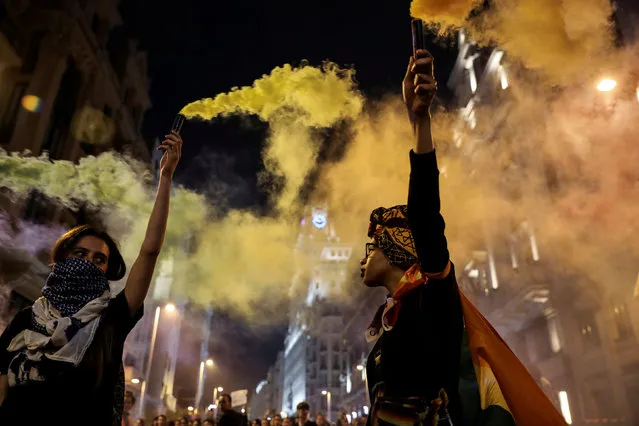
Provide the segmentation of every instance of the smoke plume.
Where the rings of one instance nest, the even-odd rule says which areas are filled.
[[[458,28],[464,25],[471,11],[482,3],[482,0],[452,0],[448,1],[432,0],[413,0],[410,9],[411,16],[425,21],[432,24],[436,24],[442,30],[447,31]]]
[[[613,45],[611,18],[613,10],[609,0],[494,0],[486,10],[470,18],[471,11],[482,2],[466,0],[435,1],[431,0],[414,0],[411,5],[411,14],[434,26],[446,29],[465,27],[474,40],[484,45],[497,44],[511,56],[520,61],[528,68],[539,72],[552,83],[566,84],[578,80],[583,81],[602,71],[608,64]]]

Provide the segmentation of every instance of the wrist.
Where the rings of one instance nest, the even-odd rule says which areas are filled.
[[[421,126],[426,125],[430,126],[431,122],[431,116],[430,111],[420,116],[415,116],[411,119],[414,128],[418,126],[419,125]]]
[[[413,127],[415,140],[415,146],[414,150],[416,154],[421,154],[433,151],[434,147],[432,137],[430,116],[426,117],[422,117],[416,121]]]
[[[160,179],[161,181],[170,182],[172,181],[173,173],[171,172],[165,171],[161,171],[160,175]]]

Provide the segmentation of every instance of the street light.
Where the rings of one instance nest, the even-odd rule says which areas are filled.
[[[600,92],[608,92],[613,90],[617,86],[617,82],[615,80],[607,78],[604,78],[598,83],[597,88]]]
[[[139,384],[140,383],[140,379],[136,378],[132,378],[134,379],[131,379],[131,383],[135,384]]]
[[[362,371],[364,370],[364,366],[360,364],[356,366],[356,368],[358,371]]]
[[[188,405],[187,410],[190,412],[194,411],[194,407],[193,406],[189,406]]]
[[[217,404],[218,396],[218,392],[223,392],[223,387],[219,386],[215,388],[214,389],[214,400]]]
[[[145,399],[149,380],[151,372],[151,368],[152,364],[159,324],[162,307],[158,306],[156,308],[149,350],[149,354],[147,362],[147,366],[143,382],[142,383],[140,394],[140,400],[138,406],[138,417],[142,417],[144,412]],[[164,306],[164,310],[168,313],[174,313],[177,309],[176,305],[172,303],[168,303]]]
[[[204,370],[206,365],[210,368],[214,366],[214,361],[209,358],[207,360],[201,361],[200,366],[199,374],[198,383],[196,391],[196,399],[195,404],[198,410],[200,406],[203,390],[204,380]]]
[[[327,398],[327,420],[330,424],[331,420],[331,392],[326,390],[322,390],[321,393],[321,394],[326,396]]]

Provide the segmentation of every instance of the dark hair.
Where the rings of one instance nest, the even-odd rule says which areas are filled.
[[[225,393],[221,394],[221,398],[228,397],[229,403],[233,404],[232,403],[232,400],[231,395],[227,393]]]
[[[297,410],[310,410],[310,406],[308,402],[304,401],[305,402],[300,402],[297,406]]]
[[[86,236],[94,236],[104,241],[107,245],[109,249],[109,256],[106,274],[107,278],[112,281],[120,280],[126,273],[126,265],[115,240],[104,231],[100,231],[89,225],[82,225],[75,227],[68,231],[58,239],[51,250],[50,259],[51,263],[53,264],[64,259],[72,248],[77,244],[79,240]]]

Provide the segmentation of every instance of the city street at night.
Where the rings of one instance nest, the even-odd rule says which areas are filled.
[[[155,2],[148,0],[13,0],[0,3],[0,425],[211,426],[589,426],[593,424],[639,426],[639,58],[639,4],[634,0],[567,0],[223,1]]]

